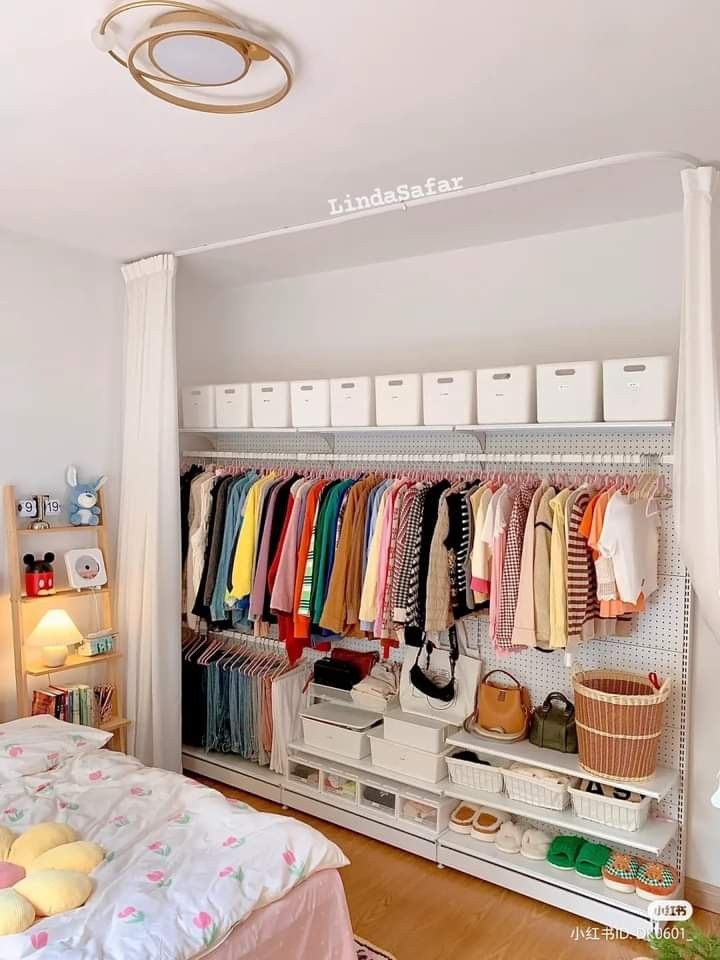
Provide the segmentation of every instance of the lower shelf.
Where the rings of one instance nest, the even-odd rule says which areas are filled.
[[[282,776],[252,761],[244,760],[236,755],[212,752],[208,753],[203,749],[184,745],[182,756],[184,770],[202,775],[280,804],[282,800]]]
[[[559,871],[546,861],[533,861],[516,854],[509,854],[500,850],[493,844],[480,842],[471,837],[448,830],[440,838],[438,845],[438,862],[513,889],[567,910],[623,930],[637,937],[645,936],[653,928],[648,913],[648,902],[634,895],[616,892],[606,887],[602,881],[581,877],[573,871]],[[619,925],[617,916],[608,922],[608,910],[619,911],[626,916],[625,924]]]

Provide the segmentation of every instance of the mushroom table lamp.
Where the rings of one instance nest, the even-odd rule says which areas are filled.
[[[62,667],[66,661],[68,653],[68,644],[75,644],[83,642],[83,637],[73,621],[66,611],[61,609],[53,609],[45,613],[28,638],[28,645],[42,648],[42,659],[45,666],[52,667]]]

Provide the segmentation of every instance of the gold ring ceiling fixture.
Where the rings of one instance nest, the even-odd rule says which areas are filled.
[[[127,69],[135,81],[149,93],[173,105],[197,111],[219,114],[239,114],[262,110],[281,101],[291,89],[293,78],[290,63],[277,48],[246,30],[236,21],[221,13],[177,0],[135,0],[116,6],[102,19],[93,32],[93,40],[98,47]],[[240,97],[234,86],[256,78],[261,87],[245,98]],[[137,17],[155,7],[153,19],[138,26]],[[157,8],[165,11],[157,15]]]

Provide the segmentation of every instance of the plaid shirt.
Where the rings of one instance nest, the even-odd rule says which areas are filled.
[[[494,638],[496,646],[506,649],[513,649],[512,638],[516,606],[519,592],[521,563],[525,527],[530,506],[536,487],[525,484],[520,487],[520,491],[514,502],[509,520],[501,585],[500,608]]]

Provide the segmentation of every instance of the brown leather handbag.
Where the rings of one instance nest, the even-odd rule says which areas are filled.
[[[475,714],[468,719],[465,726],[468,731],[491,738],[506,741],[520,740],[526,738],[530,713],[530,700],[528,691],[510,674],[503,670],[492,670],[484,675],[478,686]],[[510,680],[510,685],[495,683],[489,679],[496,674],[502,674]]]

